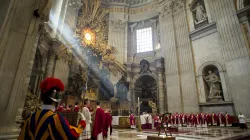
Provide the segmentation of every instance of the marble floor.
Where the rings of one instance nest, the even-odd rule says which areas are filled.
[[[217,127],[219,128],[182,128],[178,130],[182,132],[181,133],[175,134],[172,135],[176,137],[176,140],[229,140],[233,138],[234,137],[248,135],[250,135],[250,130],[242,130],[238,128],[221,128]],[[137,132],[136,130],[126,129],[114,129],[111,138],[111,140],[143,140],[147,139],[147,136],[157,136],[157,132],[155,131],[147,131]]]

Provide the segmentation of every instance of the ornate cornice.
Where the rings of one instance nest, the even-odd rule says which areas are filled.
[[[111,23],[113,27],[114,31],[124,31],[127,23],[126,21],[118,20],[115,21],[111,20]]]
[[[162,18],[168,17],[177,13],[182,9],[183,9],[184,5],[186,1],[187,0],[164,0],[160,2],[159,3],[158,8],[156,10],[160,12],[161,19]]]

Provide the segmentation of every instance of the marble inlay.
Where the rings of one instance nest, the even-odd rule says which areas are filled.
[[[229,139],[236,136],[246,135],[250,135],[250,130],[242,130],[238,128],[221,128],[217,127],[211,128],[191,128],[187,127],[185,128],[179,128],[180,132],[181,131],[185,133],[180,133],[174,134],[172,135],[176,137],[176,140],[212,140]],[[153,132],[147,131],[145,131],[139,132],[135,130],[125,129],[114,129],[111,138],[113,140],[128,140],[126,139],[133,140],[146,140],[147,138],[147,136],[156,136],[157,134],[156,132],[152,131]]]

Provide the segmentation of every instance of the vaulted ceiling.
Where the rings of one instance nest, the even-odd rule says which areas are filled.
[[[126,4],[139,5],[147,3],[153,1],[151,0],[103,0],[104,2],[111,3],[122,3]]]

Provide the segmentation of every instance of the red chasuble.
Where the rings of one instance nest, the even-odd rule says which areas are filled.
[[[207,124],[211,125],[212,119],[210,114],[206,114],[205,117],[207,121]]]
[[[109,128],[111,127],[112,121],[112,115],[111,117],[110,113],[105,113],[104,121],[104,125],[103,136],[106,137],[107,137],[108,129]]]
[[[96,111],[94,124],[93,129],[93,136],[95,139],[98,135],[99,134],[103,132],[104,122],[105,113],[104,113],[103,109],[99,108],[97,108]]]
[[[133,114],[131,114],[130,117],[130,125],[135,125],[135,118]]]
[[[225,117],[225,121],[226,125],[230,125],[232,122],[231,116],[228,114],[226,114]]]
[[[74,112],[79,112],[80,109],[79,106],[76,105],[74,109]]]
[[[60,112],[64,111],[64,110],[63,106],[59,106],[56,111]]]

